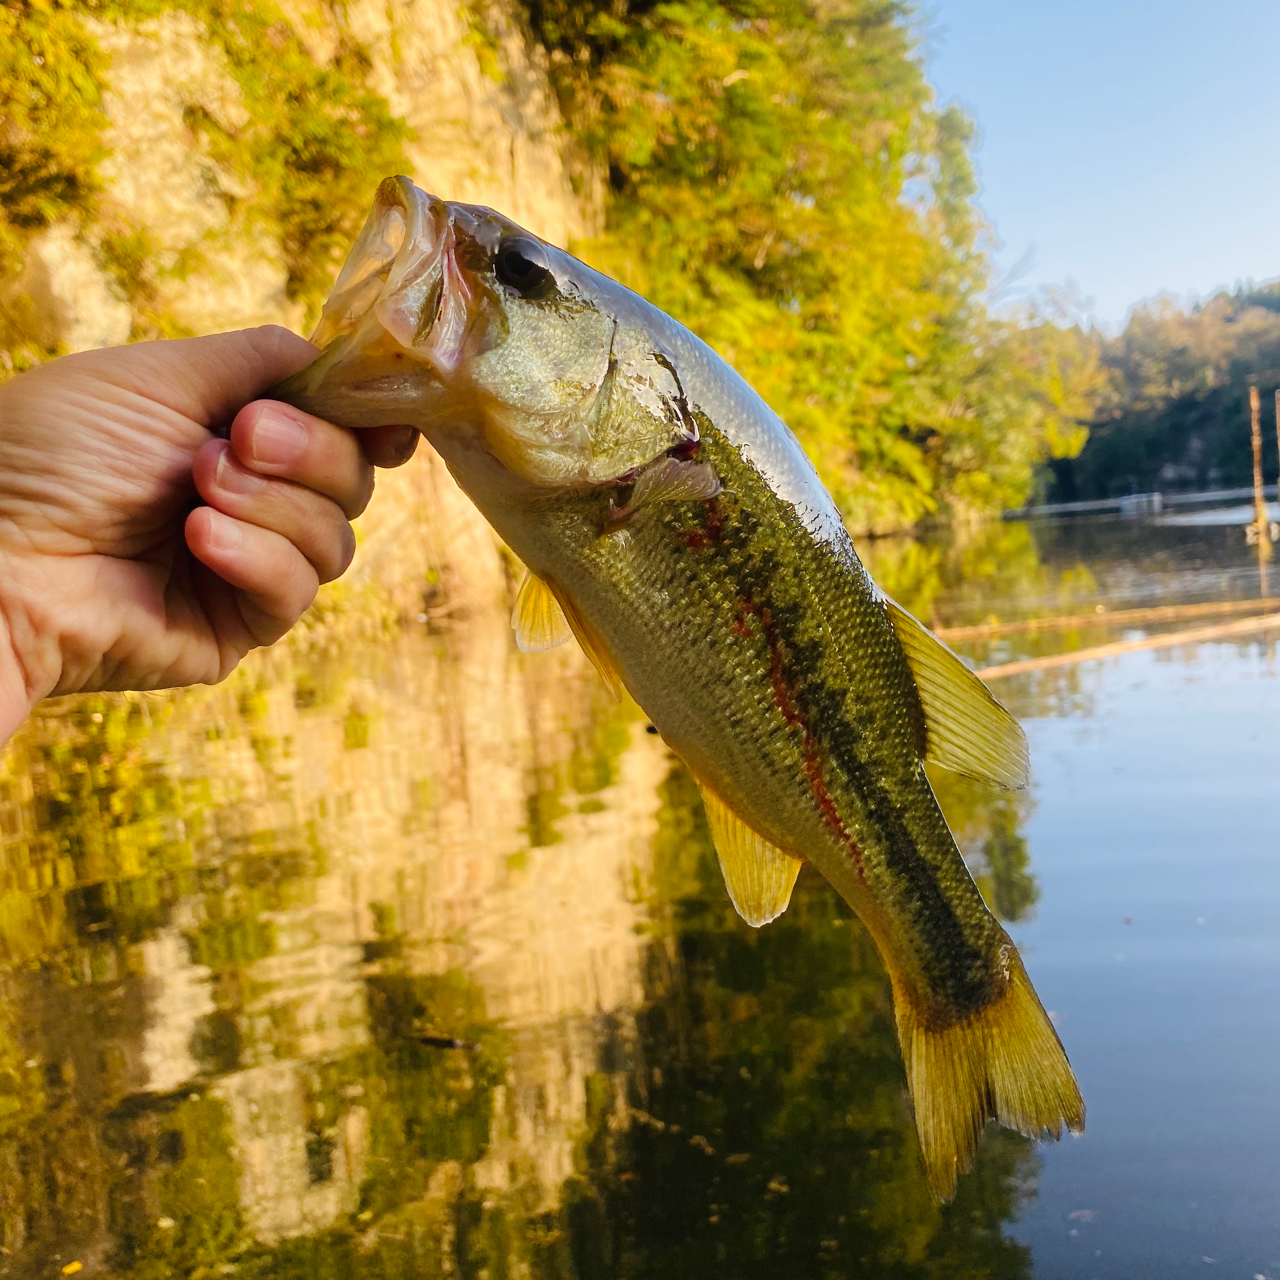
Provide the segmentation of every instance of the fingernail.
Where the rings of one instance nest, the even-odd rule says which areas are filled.
[[[219,551],[232,551],[241,546],[243,539],[243,532],[238,522],[212,509],[208,539],[212,549]]]
[[[252,495],[260,491],[267,482],[261,477],[234,464],[230,458],[231,450],[229,446],[223,449],[219,457],[215,473],[215,482],[218,487],[229,493],[244,496]]]
[[[269,409],[263,411],[251,434],[250,444],[252,461],[272,466],[287,466],[299,457],[306,445],[306,432],[302,425],[292,418],[279,411]]]

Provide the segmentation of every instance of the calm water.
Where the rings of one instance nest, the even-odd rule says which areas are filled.
[[[1280,877],[1276,875],[1280,701],[1274,633],[1009,677],[998,689],[1028,726],[1036,778],[1028,797],[1007,797],[939,774],[938,789],[985,894],[1011,927],[1076,1066],[1089,1107],[1089,1134],[1045,1149],[993,1128],[952,1206],[932,1205],[919,1168],[883,973],[858,924],[815,875],[803,874],[789,913],[755,933],[728,906],[694,786],[632,706],[612,707],[575,652],[522,658],[498,609],[448,625],[373,636],[325,631],[261,657],[224,687],[169,697],[76,700],[50,706],[0,757],[0,1274],[243,1277],[965,1277],[1122,1280],[1213,1275],[1280,1280]],[[937,625],[1256,596],[1260,580],[1238,529],[1097,522],[990,529],[958,546],[876,543],[867,558],[893,594]],[[960,645],[980,665],[1127,637],[1101,618],[1089,627]]]

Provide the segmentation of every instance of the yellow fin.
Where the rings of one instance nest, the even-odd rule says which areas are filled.
[[[784,853],[747,826],[709,787],[699,784],[712,837],[730,898],[741,917],[752,927],[761,927],[781,915],[787,908],[802,862]]]
[[[570,599],[555,588],[551,589],[574,636],[586,655],[590,659],[614,702],[621,700],[624,686],[616,667],[604,644]]]
[[[1063,1123],[1073,1134],[1083,1132],[1086,1111],[1066,1055],[1012,944],[1006,944],[1003,954],[1010,981],[1004,993],[985,1010],[954,1026],[933,1030],[920,1018],[907,990],[895,979],[894,992],[899,1036],[914,1104],[916,1124],[929,1188],[938,1201],[952,1198],[958,1176],[970,1168],[982,1128],[989,1118],[1028,1136],[1060,1138]]]
[[[1017,790],[1027,787],[1030,764],[1025,736],[1018,722],[994,697],[978,677],[910,613],[885,596],[889,614],[914,676],[927,722],[926,759],[951,770]]]
[[[564,643],[571,638],[572,631],[554,594],[544,581],[527,570],[511,614],[511,625],[515,632],[517,646],[522,653],[541,652]]]

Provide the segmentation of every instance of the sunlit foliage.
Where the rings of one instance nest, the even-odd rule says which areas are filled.
[[[903,0],[691,0],[687,2],[527,0],[530,37],[546,47],[586,191],[604,183],[606,233],[579,250],[693,327],[729,358],[798,431],[856,530],[888,531],[936,514],[985,512],[1022,501],[1041,460],[1078,452],[1101,378],[1092,341],[1057,314],[992,318],[983,301],[988,269],[968,152],[973,129],[959,111],[937,107],[920,63],[916,19]],[[163,305],[164,287],[200,268],[200,244],[166,261],[143,227],[95,223],[111,70],[94,37],[95,23],[140,24],[177,11],[194,17],[221,55],[243,98],[244,122],[229,122],[193,105],[185,120],[196,142],[233,179],[226,235],[253,243],[264,231],[281,246],[289,296],[316,307],[380,177],[403,167],[405,128],[371,84],[369,58],[333,3],[323,9],[339,38],[333,59],[318,65],[272,0],[17,1],[0,14],[0,265],[12,279],[28,235],[61,221],[83,236],[135,312],[135,337],[180,333]],[[35,342],[17,290],[0,290],[0,344],[12,369],[56,352]],[[477,10],[467,5],[468,49],[491,54]]]
[[[193,16],[221,55],[242,96],[243,120],[232,125],[193,105],[185,113],[193,141],[235,179],[238,191],[222,193],[229,203],[231,234],[251,243],[264,231],[279,242],[287,274],[286,293],[316,311],[383,175],[404,168],[401,144],[409,131],[368,83],[369,59],[333,7],[340,43],[330,63],[318,65],[272,0],[92,0],[86,5],[64,0],[17,0],[0,8],[0,285],[18,275],[29,235],[61,221],[86,240],[118,290],[134,304],[136,338],[180,332],[156,302],[161,255],[145,231],[113,218],[108,226],[95,222],[101,185],[96,166],[106,156],[104,99],[111,85],[110,64],[94,36],[95,22],[135,26],[174,12]],[[30,339],[40,329],[19,291],[6,286],[0,296],[0,376],[57,352]],[[179,279],[199,266],[199,246],[163,269]]]
[[[21,271],[25,237],[76,211],[91,208],[99,184],[95,166],[103,156],[100,134],[106,122],[101,110],[101,78],[105,60],[68,5],[38,5],[21,1],[0,6],[0,284]],[[7,368],[25,367],[48,352],[24,337],[32,318],[6,289],[0,289],[0,343]]]
[[[730,360],[799,433],[855,528],[886,531],[950,507],[984,512],[1021,499],[1041,458],[1078,452],[1101,375],[1088,337],[1048,315],[993,320],[982,303],[987,270],[968,154],[972,126],[955,108],[938,109],[920,64],[911,10],[895,0],[645,3],[527,0],[533,32],[551,49],[553,74],[567,118],[588,156],[607,172],[607,229],[601,240],[580,247],[591,259],[690,325]]]

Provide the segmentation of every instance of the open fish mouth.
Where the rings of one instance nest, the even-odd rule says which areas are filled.
[[[377,190],[373,209],[349,254],[326,303],[310,341],[327,350],[341,340],[344,351],[355,355],[386,335],[407,352],[430,363],[443,376],[455,372],[461,360],[473,290],[458,263],[459,237],[449,204],[417,187],[410,179],[402,176],[385,179]]]

